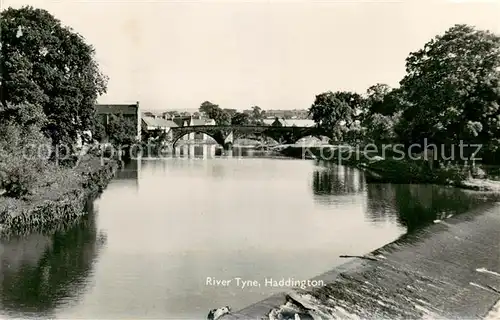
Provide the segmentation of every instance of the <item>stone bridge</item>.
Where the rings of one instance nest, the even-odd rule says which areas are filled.
[[[302,138],[309,136],[318,137],[324,136],[329,137],[329,134],[322,129],[315,127],[298,127],[294,126],[290,127],[266,126],[226,126],[203,125],[199,126],[188,126],[172,128],[173,147],[179,139],[187,134],[194,133],[203,133],[211,137],[219,144],[225,148],[229,148],[232,144],[234,140],[241,138],[256,139],[258,140],[264,137],[272,138],[279,143],[288,144],[293,144]]]

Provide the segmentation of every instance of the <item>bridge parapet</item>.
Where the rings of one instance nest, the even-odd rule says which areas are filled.
[[[281,143],[292,144],[296,142],[300,139],[307,136],[314,136],[318,137],[323,136],[329,136],[325,130],[315,127],[298,127],[294,126],[290,127],[264,126],[225,126],[202,125],[198,126],[188,126],[173,128],[172,129],[173,146],[184,135],[192,133],[204,133],[211,137],[218,143],[224,147],[226,139],[232,132],[234,140],[241,138],[254,138],[258,139],[262,137],[266,137],[271,138]]]

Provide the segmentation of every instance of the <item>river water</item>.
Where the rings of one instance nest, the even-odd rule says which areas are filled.
[[[415,185],[365,184],[363,173],[355,169],[305,160],[258,157],[210,157],[204,159],[187,157],[133,162],[121,171],[99,198],[89,205],[90,214],[76,225],[47,235],[39,234],[2,240],[0,247],[0,316],[6,318],[111,319],[140,318],[205,319],[209,309],[226,305],[239,309],[286,288],[264,286],[265,279],[284,279],[307,280],[346,261],[338,255],[362,255],[394,240],[406,232],[415,230],[440,218],[475,208],[488,201],[487,197],[451,188]],[[207,277],[218,279],[233,279],[229,286],[207,285]],[[262,286],[242,288],[233,278],[258,281]]]

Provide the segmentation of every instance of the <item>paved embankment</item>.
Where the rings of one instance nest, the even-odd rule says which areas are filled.
[[[441,221],[413,234],[405,235],[400,239],[377,250],[362,258],[353,258],[345,264],[316,278],[324,280],[326,286],[304,290],[295,289],[285,294],[279,294],[227,316],[222,319],[268,319],[269,311],[276,309],[273,313],[290,314],[292,320],[294,312],[300,312],[301,319],[351,319],[368,318],[407,319],[411,318],[480,319],[484,318],[500,298],[500,202]],[[287,319],[278,316],[273,319]],[[286,297],[289,302],[284,306]]]

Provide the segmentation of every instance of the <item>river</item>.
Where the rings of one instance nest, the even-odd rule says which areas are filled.
[[[0,245],[0,316],[5,318],[110,319],[140,318],[205,319],[209,309],[226,305],[239,309],[286,288],[261,286],[244,288],[234,285],[234,278],[263,282],[265,278],[307,280],[345,262],[339,255],[362,255],[440,218],[475,208],[489,201],[488,197],[451,188],[417,185],[366,184],[362,172],[351,168],[305,160],[226,156],[222,157],[195,158],[183,157],[159,160],[146,160],[130,163],[112,182],[99,198],[89,205],[89,216],[73,226],[47,235],[41,234],[3,239]],[[218,279],[233,279],[232,286],[207,286],[207,277]]]

